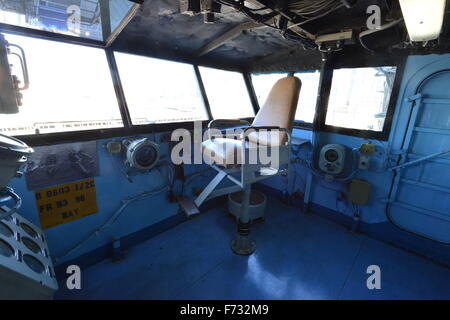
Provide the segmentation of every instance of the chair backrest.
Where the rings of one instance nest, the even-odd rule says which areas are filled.
[[[301,82],[299,78],[291,76],[288,76],[277,81],[272,88],[264,104],[259,111],[254,120],[252,126],[270,126],[283,128],[291,132],[295,116],[301,86]],[[249,141],[256,142],[269,146],[275,146],[284,144],[286,140],[286,135],[282,133],[277,134],[259,133],[249,133]]]

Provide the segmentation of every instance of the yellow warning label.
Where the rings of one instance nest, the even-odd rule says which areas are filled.
[[[47,188],[35,191],[35,196],[40,219],[41,227],[46,229],[69,222],[73,221],[98,212],[96,197],[96,191],[94,179],[92,178],[68,184]]]

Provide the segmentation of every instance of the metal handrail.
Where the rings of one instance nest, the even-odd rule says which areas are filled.
[[[22,205],[22,199],[14,192],[12,188],[8,187],[6,187],[2,192],[3,194],[9,196],[3,199],[4,200],[9,200],[10,198],[14,200],[16,202],[15,203],[14,207],[4,214],[0,214],[0,220],[6,219],[7,218],[15,213],[19,210]]]

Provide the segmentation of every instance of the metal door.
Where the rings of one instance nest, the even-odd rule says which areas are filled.
[[[450,88],[450,70],[443,70],[433,74],[422,81],[415,95],[408,98],[411,111],[408,126],[403,141],[402,151],[398,161],[398,166],[391,190],[389,203],[387,207],[387,214],[392,222],[403,229],[431,239],[450,244]]]

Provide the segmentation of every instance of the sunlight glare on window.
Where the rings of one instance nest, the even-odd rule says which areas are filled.
[[[385,67],[356,68],[348,69],[338,69],[334,70],[326,118],[326,125],[364,130],[379,131],[383,130],[384,123],[386,116],[395,77],[396,67]]]
[[[198,83],[193,66],[189,64],[116,52],[115,55],[128,106],[132,119],[133,125],[141,125],[155,123],[185,122],[197,120],[206,120],[208,117],[203,98]]]
[[[254,116],[254,111],[243,76],[241,73],[203,67],[200,67],[200,71],[213,116],[216,119],[234,119],[252,117]]]
[[[302,84],[299,97],[296,113],[295,120],[308,123],[312,123],[314,118],[316,104],[319,84],[320,76],[320,71],[316,70],[317,71],[308,71],[296,72],[295,76],[301,80]],[[269,94],[270,91],[276,82],[280,79],[287,76],[287,74],[279,73],[271,73],[269,74],[256,74],[252,75],[252,81],[259,105],[262,107]]]
[[[259,105],[261,108],[264,104],[269,94],[269,93],[273,86],[278,80],[287,76],[287,74],[279,73],[272,73],[268,74],[252,74],[252,82],[254,89],[256,95],[258,100]]]
[[[61,34],[79,38],[83,38],[100,41],[106,41],[113,32],[118,31],[122,24],[127,21],[127,17],[133,13],[133,8],[136,8],[137,4],[128,0],[30,0],[9,0],[5,1],[0,1],[0,23],[48,32]]]
[[[299,97],[295,118],[295,120],[302,121],[308,123],[312,123],[314,119],[318,95],[319,84],[320,78],[320,71],[318,70],[308,72],[299,72],[295,73],[296,77],[300,78],[302,84]]]
[[[102,128],[121,127],[122,121],[108,65],[104,51],[100,49],[14,35],[6,35],[6,39],[11,43],[20,45],[25,51],[29,71],[30,85],[28,90],[23,91],[23,106],[19,107],[19,114],[0,114],[0,133],[11,135],[17,135],[98,129]],[[10,55],[10,61],[13,65],[12,72],[21,78],[22,73],[18,60]]]

